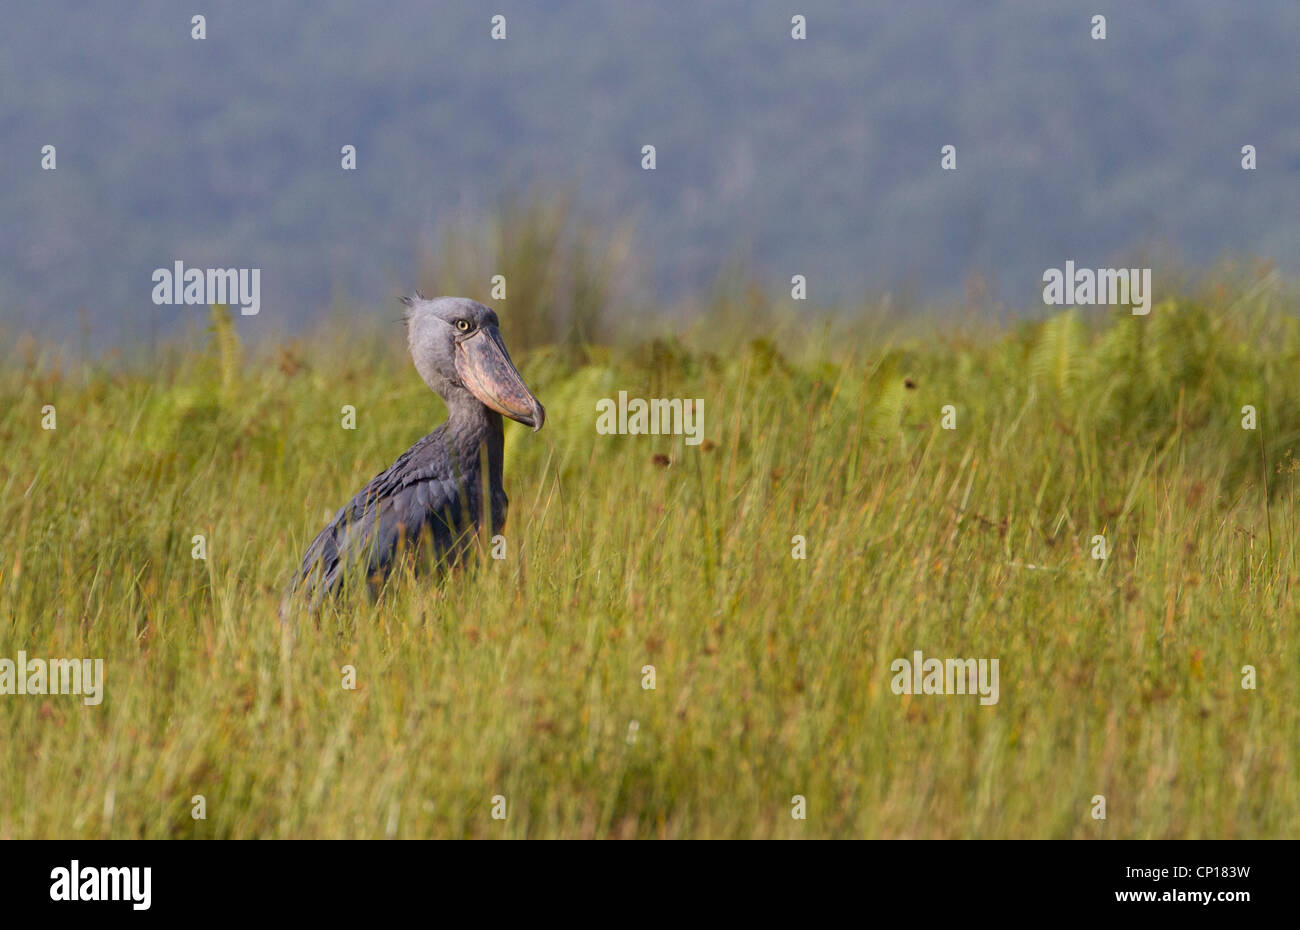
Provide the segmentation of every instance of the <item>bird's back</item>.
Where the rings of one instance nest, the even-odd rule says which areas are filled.
[[[293,587],[315,604],[322,597],[337,590],[349,575],[359,570],[366,579],[387,575],[400,551],[413,548],[425,549],[436,562],[453,563],[478,523],[481,495],[476,462],[456,462],[444,424],[409,448],[394,463],[370,481],[336,515],[309,546]],[[492,521],[495,527],[505,523],[505,494],[496,487],[492,488]]]

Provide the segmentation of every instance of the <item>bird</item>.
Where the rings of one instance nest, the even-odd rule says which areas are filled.
[[[426,298],[417,291],[413,297],[402,297],[409,350],[418,374],[447,407],[448,419],[408,449],[353,496],[309,545],[289,591],[290,596],[304,597],[313,609],[358,573],[373,586],[388,576],[404,550],[419,553],[444,566],[454,565],[470,545],[486,515],[492,535],[503,531],[509,502],[503,487],[504,416],[539,431],[546,413],[513,364],[500,334],[497,314],[489,307],[464,297]]]

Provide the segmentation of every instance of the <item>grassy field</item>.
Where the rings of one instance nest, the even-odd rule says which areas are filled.
[[[359,596],[283,628],[275,616],[282,588],[308,542],[346,498],[446,415],[409,365],[400,328],[243,347],[218,313],[212,332],[168,345],[149,366],[62,362],[33,344],[12,348],[0,374],[0,656],[102,657],[105,679],[102,705],[63,695],[0,695],[0,838],[51,837],[1280,837],[1300,835],[1300,656],[1295,465],[1300,455],[1300,331],[1293,302],[1264,280],[1157,304],[1148,317],[1080,310],[995,331],[965,327],[748,327],[720,343],[708,317],[673,338],[613,339],[603,346],[517,348],[510,301],[498,305],[505,339],[550,417],[540,433],[507,423],[508,558],[475,560],[442,585],[398,575],[377,603]],[[690,448],[678,437],[597,435],[594,402],[623,390],[633,396],[703,398],[706,443]],[[892,693],[890,662],[913,654],[999,659],[1001,699]],[[356,406],[357,429],[341,429],[342,405]],[[1243,405],[1257,408],[1259,429],[1242,429]],[[57,429],[41,429],[45,404],[55,405]],[[806,820],[791,817],[793,796],[806,798]],[[1094,795],[1106,797],[1106,820],[1092,818]],[[792,558],[793,536],[806,538],[806,559]],[[1244,665],[1256,668],[1257,688],[1242,688]],[[193,559],[194,535],[205,537],[207,559]],[[205,798],[206,820],[191,817],[195,795]],[[343,688],[344,665],[356,668],[356,689]],[[1100,534],[1109,557],[1092,558]]]

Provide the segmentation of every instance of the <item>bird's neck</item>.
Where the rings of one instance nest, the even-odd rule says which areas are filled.
[[[449,419],[447,423],[447,434],[453,445],[456,456],[467,468],[472,469],[483,467],[482,455],[486,452],[490,480],[493,486],[500,486],[502,477],[503,449],[503,422],[501,414],[490,409],[473,397],[468,395],[448,400]]]

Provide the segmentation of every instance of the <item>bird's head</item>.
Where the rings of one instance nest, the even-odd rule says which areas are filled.
[[[484,405],[535,430],[541,429],[545,416],[544,408],[528,388],[511,360],[498,329],[499,321],[493,309],[466,298],[443,297],[427,299],[417,293],[416,297],[403,297],[410,352],[417,370],[428,385],[451,405],[457,396],[467,392]]]

